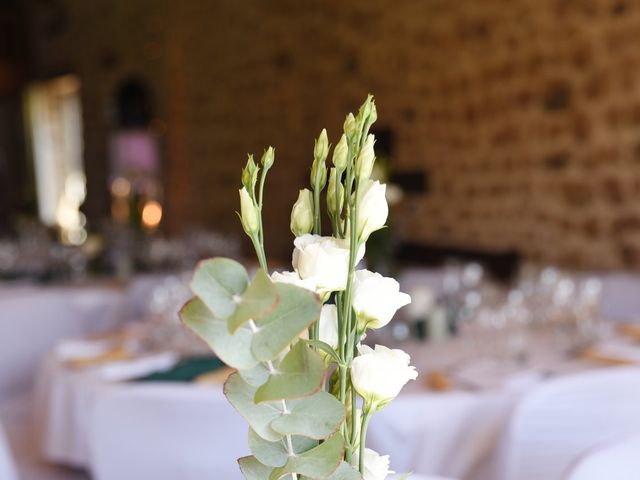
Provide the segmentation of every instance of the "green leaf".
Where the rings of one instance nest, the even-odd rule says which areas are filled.
[[[263,480],[267,479],[272,471],[272,469],[260,463],[255,457],[252,456],[242,457],[243,458],[238,459],[239,466],[246,480]]]
[[[324,363],[319,354],[312,350],[302,341],[298,341],[286,355],[278,367],[276,372],[271,374],[265,384],[258,388],[254,401],[257,403],[267,401],[305,397],[312,394],[320,389],[324,375]]]
[[[255,368],[239,370],[238,372],[241,376],[245,382],[254,387],[258,387],[264,384],[267,380],[269,376],[269,372],[265,365],[261,363],[254,367]]]
[[[289,457],[288,451],[284,439],[276,442],[269,442],[263,439],[251,429],[249,431],[249,447],[256,458],[263,464],[273,467],[281,467],[285,465]],[[292,436],[292,443],[293,451],[297,454],[305,452],[318,445],[318,441],[309,438],[298,436]]]
[[[344,420],[345,416],[345,410],[343,404],[332,395],[323,390],[310,397],[286,402],[291,413],[277,417],[270,423],[273,430],[283,435],[287,434],[304,436],[317,439],[323,439],[335,432]]]
[[[258,330],[255,334],[252,343],[252,351],[255,357],[262,361],[272,360],[281,352],[314,321],[319,318],[321,307],[320,299],[312,292],[290,284],[275,283],[280,300],[275,310],[257,321]]]
[[[231,367],[238,369],[253,369],[259,362],[251,353],[252,332],[247,328],[240,329],[233,335],[229,333],[226,321],[215,317],[200,298],[194,297],[185,304],[179,313],[183,322],[207,343],[219,358]]]
[[[359,472],[353,467],[347,463],[343,461],[339,466],[337,470],[330,476],[325,479],[327,480],[363,480],[363,478]]]
[[[228,327],[230,332],[233,333],[241,326],[250,319],[256,320],[275,309],[277,305],[278,299],[276,287],[267,274],[261,269],[260,269],[247,289],[242,296],[235,311],[228,319]]]
[[[217,318],[225,319],[235,312],[236,306],[235,298],[245,291],[249,282],[247,272],[241,264],[233,260],[224,258],[215,258],[202,261],[197,267],[190,285],[194,294],[200,298]]]
[[[226,381],[224,387],[224,392],[230,402],[234,407],[246,420],[254,431],[264,439],[270,441],[278,441],[283,436],[271,428],[270,423],[282,414],[281,410],[274,405],[269,403],[264,403],[256,405],[253,400],[256,389],[245,382],[239,374],[233,373]]]
[[[342,362],[336,351],[330,345],[325,342],[318,340],[305,340],[306,343],[317,348],[322,351],[328,354],[339,366]]]
[[[344,454],[344,441],[341,433],[336,433],[318,446],[306,452],[299,455],[290,457],[285,465],[272,471],[268,480],[278,480],[284,476],[292,473],[296,473],[313,478],[325,478],[331,475],[337,468],[341,462]]]

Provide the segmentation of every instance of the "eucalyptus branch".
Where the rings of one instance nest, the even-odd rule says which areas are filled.
[[[289,456],[295,456],[295,454],[292,443],[291,435],[285,435],[286,442],[286,446],[287,450]],[[273,364],[271,360],[265,362],[261,362],[267,369],[271,375],[278,373]],[[282,414],[289,414],[290,412],[287,405],[285,400],[283,399],[281,400],[282,410]],[[248,324],[251,330],[254,335],[258,330],[258,328],[253,320],[249,320]],[[291,476],[292,480],[297,480],[297,474],[292,472]]]

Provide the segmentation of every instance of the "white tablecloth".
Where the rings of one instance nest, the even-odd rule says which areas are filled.
[[[120,288],[108,286],[52,287],[28,286],[15,287],[1,286],[0,291],[0,402],[15,395],[29,391],[32,386],[35,372],[42,358],[59,339],[83,336],[91,333],[113,329],[123,318],[124,293]]]
[[[221,385],[192,385],[163,383],[147,384],[136,384],[102,393],[97,398],[91,430],[90,443],[91,447],[90,468],[94,480],[138,480],[143,479],[166,480],[205,480],[210,479],[243,480],[236,459],[250,454],[247,442],[248,425],[226,400],[222,392]]]
[[[530,339],[533,344],[529,367],[525,369],[513,365],[501,373],[504,362],[469,361],[469,349],[466,341],[458,340],[442,344],[407,343],[402,346],[408,351],[421,374],[416,382],[411,382],[397,399],[373,417],[369,429],[368,446],[391,457],[391,465],[397,472],[412,471],[417,474],[442,476],[467,480],[497,480],[496,452],[511,411],[521,397],[548,377],[594,368],[594,364],[568,359],[555,351],[546,335]],[[42,367],[36,401],[37,410],[46,416],[38,422],[43,428],[43,451],[46,458],[52,461],[87,467],[92,467],[92,426],[102,419],[93,417],[95,405],[115,391],[139,390],[140,384],[106,382],[91,370],[72,370],[50,357]],[[173,399],[172,408],[181,415],[181,424],[197,425],[201,410],[188,408],[192,401],[202,407],[207,401],[199,385],[186,384],[177,386],[164,385],[135,399],[137,409],[144,412],[146,403],[151,411],[166,406],[164,400]],[[246,450],[246,431],[241,425],[237,430],[224,435],[225,453],[215,458],[221,465],[229,461],[229,453]],[[435,369],[445,371],[453,383],[453,389],[445,392],[436,392],[425,389],[425,384],[429,371]],[[153,452],[154,437],[160,436],[160,432],[141,425],[135,432],[137,442]],[[229,407],[222,399],[218,385],[217,398],[211,397],[211,415],[219,417],[222,424],[229,415]],[[181,461],[165,452],[170,450],[164,438],[153,458],[174,466]],[[167,428],[166,436],[171,437],[173,429],[162,415],[158,416],[158,429]],[[215,450],[208,450],[209,442],[202,442],[203,452],[214,455]],[[180,439],[176,438],[175,442],[175,452],[179,451]],[[184,408],[175,405],[184,399]],[[124,394],[122,400],[123,410],[126,403]],[[201,433],[192,432],[197,439]]]
[[[8,443],[6,440],[2,426],[0,423],[0,479],[5,480],[17,480],[17,476],[15,466]]]

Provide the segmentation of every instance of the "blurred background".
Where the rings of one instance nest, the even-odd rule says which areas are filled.
[[[622,433],[640,433],[640,391],[622,388],[619,397],[629,402],[604,405],[605,412],[622,411],[618,427],[603,437],[603,426],[583,434],[556,471],[498,474],[493,467],[514,453],[501,449],[510,413],[530,388],[543,388],[549,378],[640,362],[640,3],[630,0],[0,0],[0,416],[21,480],[238,478],[234,460],[246,445],[244,425],[220,398],[214,410],[238,425],[211,418],[212,431],[193,438],[186,432],[155,456],[174,463],[151,462],[158,470],[126,470],[143,456],[137,448],[199,420],[220,391],[220,378],[202,380],[210,389],[192,388],[201,375],[221,366],[202,358],[207,349],[177,322],[177,310],[188,297],[189,272],[199,259],[222,255],[257,265],[234,210],[239,210],[240,173],[249,152],[259,156],[271,144],[276,150],[276,163],[267,180],[265,210],[267,254],[272,266],[289,270],[293,236],[288,230],[291,206],[308,182],[315,138],[326,127],[333,146],[338,141],[346,113],[356,111],[368,93],[376,95],[377,178],[388,183],[389,227],[371,236],[366,261],[371,269],[397,277],[414,303],[369,340],[401,345],[413,355],[423,376],[408,402],[372,424],[373,445],[391,451],[397,469],[462,479],[566,479],[558,473],[591,447]],[[140,398],[97,401],[107,386],[162,382],[164,389],[186,381],[172,410],[134,424],[150,409]],[[239,446],[214,464],[175,455],[191,438],[196,446],[234,431],[222,443]],[[202,410],[194,421],[182,418],[187,402],[202,401]],[[432,412],[418,428],[393,416]],[[119,452],[109,424],[130,428]],[[177,419],[165,431],[155,431],[157,417]],[[0,480],[14,480],[2,473],[2,432],[0,431]],[[564,405],[583,405],[579,395]]]
[[[14,233],[21,218],[37,219],[54,228],[70,222],[77,206],[87,233],[104,232],[105,222],[127,216],[122,197],[129,197],[129,216],[140,217],[146,204],[149,228],[172,236],[200,226],[240,237],[239,222],[228,210],[237,203],[239,172],[249,151],[259,155],[268,144],[276,147],[278,167],[272,171],[267,216],[269,253],[285,258],[289,256],[288,217],[299,184],[306,182],[314,139],[325,126],[334,145],[346,112],[354,110],[369,91],[376,95],[380,113],[376,128],[388,156],[390,171],[406,192],[394,213],[394,233],[403,244],[484,252],[515,252],[527,258],[575,267],[634,268],[640,263],[637,195],[640,191],[640,98],[637,48],[640,11],[636,3],[620,0],[462,1],[397,2],[391,9],[385,2],[230,2],[7,0],[2,2],[0,146],[2,232]],[[70,239],[77,243],[85,234],[74,233]]]

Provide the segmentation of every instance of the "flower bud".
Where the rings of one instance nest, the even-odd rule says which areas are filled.
[[[347,138],[346,134],[343,134],[340,139],[340,140],[334,149],[332,160],[334,165],[338,171],[342,172],[346,169],[348,160],[348,155],[349,151]]]
[[[313,200],[311,191],[307,189],[300,190],[298,198],[292,209],[291,216],[290,227],[293,234],[297,237],[310,233],[312,231],[314,224]]]
[[[375,138],[373,134],[369,134],[360,152],[356,161],[356,176],[360,179],[366,179],[370,177],[375,159],[374,146],[375,142]]]
[[[357,234],[360,242],[366,242],[371,233],[380,229],[385,225],[388,215],[388,205],[386,199],[386,185],[379,182],[368,180],[365,184],[361,186],[361,196],[358,210],[357,227]]]
[[[253,200],[244,186],[243,188],[239,190],[240,198],[241,214],[240,216],[242,225],[247,235],[252,236],[256,234],[259,230],[259,212]]]
[[[250,192],[254,192],[255,187],[257,179],[259,168],[255,163],[252,155],[248,155],[248,158],[246,166],[242,172],[242,183],[245,188]]]
[[[323,161],[327,158],[329,147],[328,139],[326,129],[323,129],[320,134],[318,138],[315,142],[314,149],[314,158]]]
[[[368,121],[369,125],[371,125],[376,122],[377,118],[377,110],[376,105],[374,100],[372,100],[371,104],[371,108]]]
[[[271,168],[274,162],[275,158],[275,153],[274,149],[271,145],[263,154],[261,159],[261,163],[264,168],[267,169]]]
[[[342,209],[343,202],[344,196],[344,188],[341,181],[338,180],[337,172],[336,168],[331,168],[330,172],[328,188],[327,193],[327,205],[329,213],[334,216],[340,213]],[[338,196],[338,200],[336,203],[336,182],[337,184]]]
[[[310,183],[313,189],[320,191],[325,187],[327,179],[327,173],[324,159],[316,158],[312,165],[310,177]]]
[[[345,134],[350,139],[352,139],[353,135],[356,133],[357,125],[356,119],[352,113],[349,113],[346,117],[343,126],[343,130]]]
[[[373,97],[370,93],[367,98],[360,108],[358,114],[358,120],[363,124],[367,123],[372,111]]]

